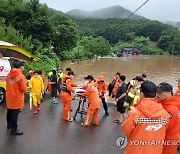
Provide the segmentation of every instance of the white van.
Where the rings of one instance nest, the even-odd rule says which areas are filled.
[[[0,58],[0,104],[4,102],[5,98],[6,84],[6,79],[7,75],[10,71],[11,70],[11,66],[9,60],[11,58]]]

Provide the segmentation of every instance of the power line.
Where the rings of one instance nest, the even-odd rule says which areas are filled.
[[[150,0],[147,0],[142,4],[133,12],[120,23],[119,25],[123,23],[131,16],[136,12],[148,2]]]

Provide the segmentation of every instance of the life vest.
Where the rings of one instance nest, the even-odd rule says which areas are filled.
[[[63,73],[58,72],[57,75],[57,83],[60,84],[63,76]]]
[[[71,94],[71,92],[67,89],[66,80],[68,79],[65,79],[60,87],[60,90],[68,93]]]
[[[48,79],[51,80],[53,74],[54,73],[50,72],[48,74]]]
[[[136,87],[136,93],[134,97],[133,104],[134,106],[140,99],[140,88],[138,87]]]

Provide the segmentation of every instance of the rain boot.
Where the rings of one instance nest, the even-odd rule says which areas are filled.
[[[40,108],[40,104],[38,104],[38,111],[42,110]]]
[[[32,113],[37,114],[38,112],[38,106],[34,106],[34,112]]]

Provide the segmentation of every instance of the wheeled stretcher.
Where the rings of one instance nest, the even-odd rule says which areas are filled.
[[[81,114],[81,116],[84,115],[86,115],[85,103],[87,98],[85,97],[87,96],[82,96],[83,93],[85,93],[85,90],[81,89],[76,89],[75,92],[75,98],[79,99],[78,107],[77,108],[75,113],[73,117],[74,121],[76,118],[77,114]]]

